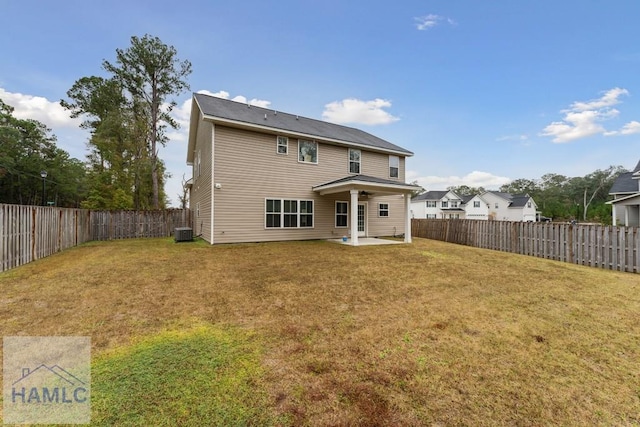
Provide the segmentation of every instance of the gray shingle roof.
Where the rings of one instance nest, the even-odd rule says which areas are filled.
[[[609,194],[617,194],[626,193],[630,194],[639,192],[638,182],[635,178],[634,180],[633,177],[634,172],[626,172],[619,175],[609,191]],[[635,168],[639,170],[640,164]]]
[[[523,194],[520,194],[516,195],[512,195],[511,199],[511,203],[509,205],[510,208],[517,208],[524,207],[526,204],[530,199],[529,195]]]
[[[352,181],[356,181],[367,182],[376,184],[395,185],[400,185],[404,187],[409,186],[417,187],[415,188],[417,189],[421,187],[417,185],[404,183],[405,182],[391,180],[375,177],[364,175],[352,175],[316,186],[313,188],[329,185],[344,183]]]
[[[326,139],[366,146],[385,151],[389,151],[408,156],[413,155],[412,152],[373,135],[358,129],[313,119],[255,106],[248,106],[248,104],[228,100],[204,94],[196,93],[194,96],[204,116],[210,116],[246,124],[270,128],[275,131],[290,132],[307,135],[321,139]]]
[[[428,200],[440,200],[450,191],[446,190],[444,191],[429,191],[421,194],[413,198],[412,197],[412,201]]]

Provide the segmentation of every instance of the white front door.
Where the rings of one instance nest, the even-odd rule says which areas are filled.
[[[357,221],[358,231],[358,237],[366,236],[367,222],[367,207],[366,203],[358,203]]]

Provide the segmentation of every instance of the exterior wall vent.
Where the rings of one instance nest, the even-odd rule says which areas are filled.
[[[184,242],[193,241],[193,233],[192,228],[188,227],[176,227],[175,230],[174,234],[175,242]]]

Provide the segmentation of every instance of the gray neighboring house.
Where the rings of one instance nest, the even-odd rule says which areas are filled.
[[[615,227],[616,225],[633,226],[635,227],[640,226],[640,163],[639,161],[633,171],[620,174],[610,189],[609,193],[614,199],[605,203],[612,205],[612,223]]]
[[[190,199],[190,207],[194,213],[194,232],[211,244],[225,243],[336,238],[348,237],[350,244],[358,245],[358,237],[378,237],[404,234],[405,242],[411,242],[410,196],[419,186],[405,183],[405,160],[412,152],[361,130],[270,109],[196,93],[193,97],[189,128],[187,163],[193,166],[193,176],[187,183]]]

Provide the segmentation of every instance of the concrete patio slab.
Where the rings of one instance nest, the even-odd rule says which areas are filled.
[[[405,242],[401,241],[392,240],[381,238],[359,237],[358,240],[358,246],[375,245],[399,244],[403,244]],[[329,239],[328,241],[345,245],[353,246],[352,242],[349,237],[346,242],[341,239]]]

